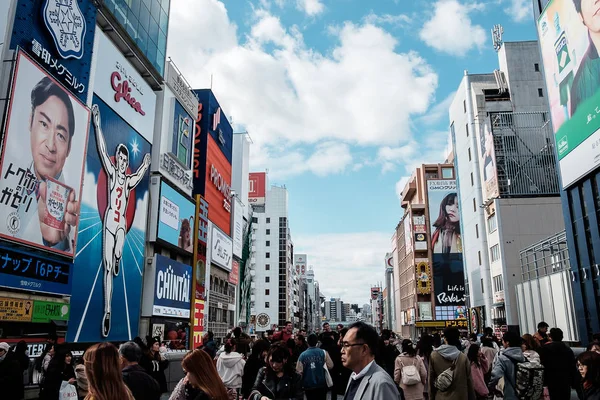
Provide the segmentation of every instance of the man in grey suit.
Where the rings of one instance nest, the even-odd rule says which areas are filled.
[[[387,372],[375,363],[375,354],[378,344],[379,337],[376,331],[372,326],[362,322],[357,322],[351,325],[342,343],[342,348],[341,355],[343,366],[353,371],[350,378],[344,398],[344,400],[388,400],[399,399],[399,392],[395,384]]]

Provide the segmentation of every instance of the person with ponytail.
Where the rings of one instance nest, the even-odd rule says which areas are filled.
[[[134,400],[133,396],[123,380],[120,365],[119,353],[116,347],[110,343],[106,342],[102,342],[94,345],[87,349],[84,355],[84,359],[85,371],[88,382],[88,394],[84,400]]]
[[[227,389],[234,389],[237,391],[241,390],[242,384],[242,379],[244,370],[245,362],[243,355],[237,352],[237,343],[235,339],[231,338],[225,342],[224,349],[225,350],[219,357],[216,364],[217,371]]]

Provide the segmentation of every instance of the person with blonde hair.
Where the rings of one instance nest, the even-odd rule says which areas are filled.
[[[94,345],[87,349],[84,355],[84,359],[85,371],[88,382],[88,394],[84,400],[134,400],[133,396],[123,380],[121,372],[119,352],[115,346],[107,342],[103,342]]]
[[[182,367],[186,375],[179,382],[170,397],[170,400],[228,400],[232,398],[225,387],[210,356],[204,351],[200,349],[196,349],[186,355],[182,361]],[[233,391],[233,398],[236,397]]]

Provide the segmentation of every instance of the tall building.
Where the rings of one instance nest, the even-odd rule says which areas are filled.
[[[346,322],[348,317],[350,314],[350,309],[351,311],[350,305],[351,307],[350,303],[346,303],[342,302],[342,322]]]
[[[452,137],[460,203],[460,225],[469,303],[472,313],[480,318],[479,327],[492,326],[497,334],[510,329],[518,330],[518,316],[515,287],[521,281],[519,250],[562,230],[564,225],[558,193],[558,180],[556,174],[549,172],[555,170],[554,141],[548,119],[546,92],[543,88],[543,78],[539,68],[541,61],[537,41],[503,43],[497,39],[499,69],[487,74],[464,74],[449,110],[450,128]]]
[[[342,316],[343,303],[340,298],[330,298],[330,300],[325,302],[325,316],[326,320],[335,322],[339,322],[343,321]]]

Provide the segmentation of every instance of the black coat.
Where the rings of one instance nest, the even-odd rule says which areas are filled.
[[[300,400],[304,400],[304,392],[302,386],[301,376],[295,372],[290,373],[286,373],[280,378],[276,377],[274,373],[267,373],[266,367],[262,367],[259,371],[252,391],[260,391],[260,395],[256,394],[256,393],[249,397],[249,400],[259,400],[263,395],[273,400],[287,400],[291,399]]]
[[[581,391],[583,395],[582,400],[600,400],[600,387],[596,386],[592,386],[592,387],[586,390],[585,390],[582,386]]]
[[[550,395],[554,397],[569,396],[571,388],[575,388],[579,386],[580,376],[576,367],[576,362],[573,351],[567,345],[562,342],[551,342],[542,346],[539,351],[541,363],[544,367],[544,383],[549,389]]]
[[[168,391],[165,373],[164,374],[164,370],[168,368],[169,364],[168,360],[162,360],[160,355],[157,351],[153,357],[148,353],[143,356],[141,361],[140,361],[139,365],[145,369],[148,374],[158,382],[162,394]]]
[[[265,366],[264,360],[260,357],[250,357],[245,364],[242,379],[242,394],[246,399],[251,392],[254,385],[257,376],[260,369]]]
[[[0,397],[4,400],[18,400],[22,399],[23,383],[22,369],[21,371],[18,360],[11,356],[11,353],[7,353],[3,361],[0,361]]]
[[[51,364],[45,374],[41,387],[40,396],[40,400],[54,400],[58,399],[61,386],[63,381],[68,381],[71,379],[76,377],[73,365],[64,365],[64,369],[60,370],[57,365]]]
[[[123,367],[122,374],[124,382],[129,388],[136,400],[159,400],[161,395],[161,390],[159,384],[155,379],[151,377],[145,369],[138,365],[132,365],[124,368]]]

